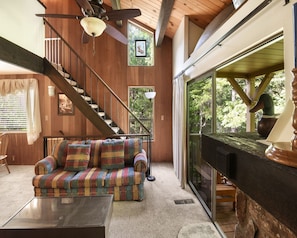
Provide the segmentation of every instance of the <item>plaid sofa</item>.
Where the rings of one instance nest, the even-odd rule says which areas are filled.
[[[98,140],[76,141],[63,140],[57,143],[52,154],[35,163],[35,175],[32,180],[35,196],[54,197],[79,196],[95,196],[105,194],[114,194],[114,200],[143,200],[145,175],[147,168],[147,160],[146,153],[142,147],[142,140],[137,138],[130,139],[114,139]]]

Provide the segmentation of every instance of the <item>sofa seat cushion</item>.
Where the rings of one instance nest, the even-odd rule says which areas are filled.
[[[107,172],[107,170],[104,170],[100,168],[90,168],[86,170],[78,172],[71,180],[70,184],[71,188],[85,188],[102,187],[104,186],[104,182]]]
[[[145,174],[140,172],[136,172],[133,167],[124,167],[126,168],[115,170],[110,170],[106,175],[105,181],[104,182],[104,186],[107,187],[122,186],[133,185],[143,183],[145,178]]]
[[[61,168],[54,170],[52,173],[43,175],[37,175],[34,177],[32,182],[34,187],[43,188],[59,188],[70,189],[70,183],[73,177],[75,176],[76,172],[69,171],[65,171],[63,168]]]

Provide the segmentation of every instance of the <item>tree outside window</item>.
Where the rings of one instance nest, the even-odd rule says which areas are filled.
[[[140,87],[129,87],[129,107],[132,112],[151,133],[153,139],[154,123],[154,105],[153,100],[150,100],[145,97],[145,92],[154,91],[154,87],[144,87],[138,86]],[[129,133],[132,134],[139,134],[145,133],[143,134],[149,133],[139,124],[141,123],[137,122],[133,116],[129,115]]]
[[[128,65],[131,66],[153,66],[154,64],[154,34],[148,31],[143,28],[129,22],[128,25]]]

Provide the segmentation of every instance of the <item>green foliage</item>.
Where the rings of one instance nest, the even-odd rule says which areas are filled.
[[[128,25],[128,65],[131,66],[153,66],[154,64],[154,39],[153,34],[129,22]],[[135,40],[145,40],[146,42],[146,51],[147,53],[145,57],[136,57],[135,54]]]
[[[212,117],[212,95],[211,97],[212,91],[212,82],[211,78],[195,82],[189,85],[188,90],[188,109],[189,117],[188,115],[190,133],[196,133],[200,134],[203,132],[210,132],[211,128],[211,124],[210,124]]]
[[[222,133],[227,132],[242,132],[246,131],[247,107],[237,93],[233,89],[231,85],[226,78],[217,78],[216,81],[216,125],[216,132]],[[189,129],[191,134],[206,132],[211,132],[212,108],[212,81],[210,77],[209,78],[191,83],[188,87],[188,119]],[[274,101],[275,109],[276,114],[281,113],[284,107],[285,103],[284,71],[277,71],[264,92],[270,94]],[[236,79],[237,83],[246,91],[246,79]],[[256,78],[255,86],[259,86],[264,76],[260,76]],[[261,117],[261,112],[255,114],[255,116],[259,118]]]
[[[152,132],[153,124],[153,102],[145,97],[145,92],[148,92],[152,89],[148,87],[130,87],[129,90],[129,107],[130,109],[133,113],[144,125],[147,129]],[[129,115],[129,133],[135,134],[140,133],[147,133],[143,127],[137,122],[133,116]]]
[[[241,98],[239,96],[233,89],[231,85],[226,78],[217,78],[216,83],[216,117],[217,115],[216,126],[217,132],[242,132],[246,130],[246,111],[247,109]],[[241,87],[245,88],[245,80],[237,80]]]

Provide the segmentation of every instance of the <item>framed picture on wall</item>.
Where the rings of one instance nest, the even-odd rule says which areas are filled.
[[[58,114],[61,115],[73,115],[74,113],[74,106],[71,100],[63,93],[59,93],[58,96]]]
[[[135,40],[135,56],[138,57],[146,57],[147,51],[146,44],[146,40]]]

